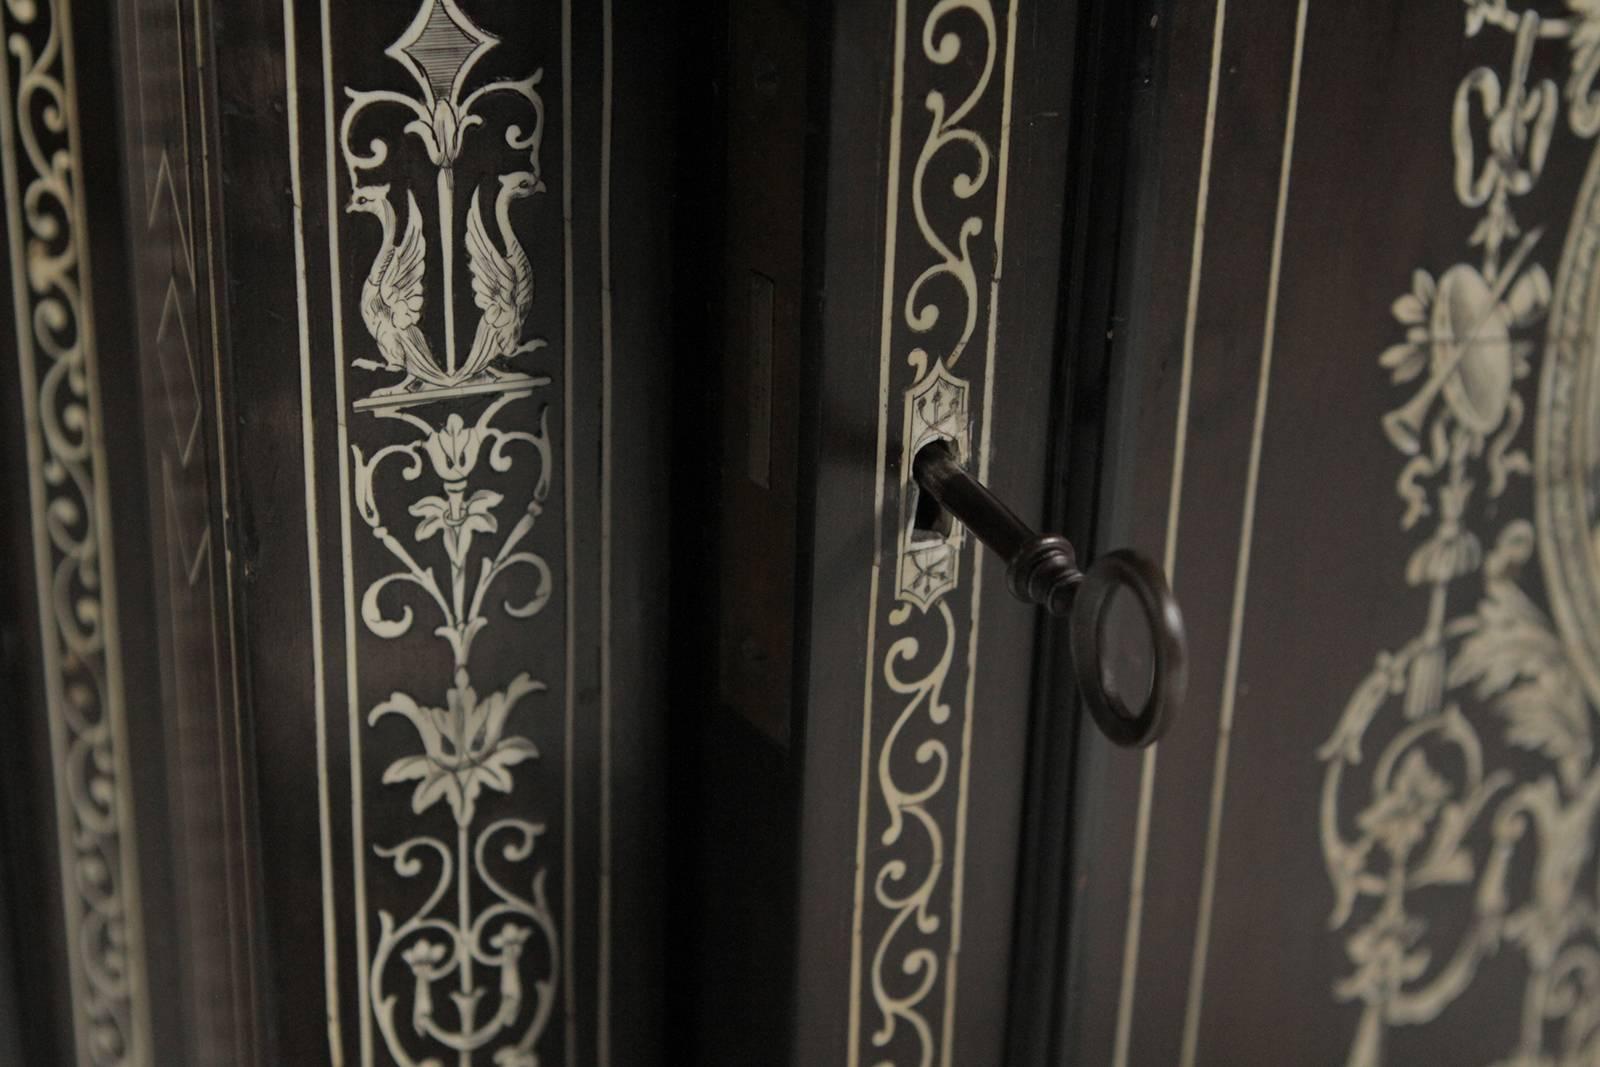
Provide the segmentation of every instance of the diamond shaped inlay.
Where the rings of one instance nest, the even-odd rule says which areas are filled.
[[[462,12],[453,0],[426,0],[411,24],[400,38],[385,53],[406,66],[427,94],[430,108],[441,100],[454,103],[471,68],[482,55],[498,43],[498,39],[480,28]]]

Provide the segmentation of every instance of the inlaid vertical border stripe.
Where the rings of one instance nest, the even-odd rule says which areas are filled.
[[[569,949],[563,954],[561,987],[567,1066],[577,1067],[578,1011],[575,954],[570,948],[570,938],[575,922],[576,879],[575,870],[575,755],[571,741],[575,735],[577,695],[576,647],[573,631],[577,610],[576,586],[571,577],[576,573],[576,540],[574,535],[575,461],[573,418],[575,399],[573,376],[576,325],[573,295],[575,278],[572,176],[573,138],[571,72],[573,65],[571,0],[562,0],[561,58],[562,78],[562,160],[564,308],[563,391],[563,493],[565,520],[564,566],[567,579],[564,584],[564,731],[565,741],[563,780],[563,922],[569,938]]]
[[[305,492],[307,549],[310,596],[318,791],[326,1019],[331,1067],[343,1067],[344,1053],[340,1007],[336,897],[333,875],[334,868],[330,786],[326,769],[328,765],[326,677],[321,592],[315,434],[312,406],[312,383],[306,246],[304,232],[304,199],[298,114],[300,97],[294,0],[283,0],[285,91],[290,161],[300,367],[300,402],[302,414],[303,482]]]
[[[1018,0],[1005,4],[1005,27],[998,26],[993,0],[942,0],[918,11],[917,43],[929,66],[968,80],[947,100],[944,86],[916,95],[919,145],[910,198],[919,254],[930,264],[902,290],[897,270],[908,101],[907,72],[910,1],[896,0],[893,81],[888,148],[872,558],[870,571],[851,944],[847,1064],[859,1067],[869,1035],[873,1065],[901,1063],[889,1046],[902,1031],[912,1033],[919,1056],[906,1062],[950,1064],[953,1060],[968,799],[981,597],[981,566],[969,556],[970,579],[959,581],[961,534],[949,534],[932,557],[949,567],[919,592],[907,594],[906,545],[889,562],[899,594],[887,618],[894,639],[880,638],[881,584],[890,577],[885,572],[886,509],[901,514],[908,491],[909,452],[891,484],[888,455],[910,448],[919,426],[959,445],[968,438],[967,397],[975,387],[983,392],[975,464],[981,476],[988,473],[993,372],[996,354]],[[944,738],[924,740],[914,759],[933,773],[932,785],[904,788],[894,780],[894,742],[919,711],[936,727],[950,722],[940,694],[958,644],[966,648],[953,759]],[[947,240],[925,201],[924,191],[944,187],[926,176],[931,157],[955,142],[967,147],[973,161],[952,188],[963,207],[959,236]],[[916,378],[903,389],[897,385],[896,334],[902,310],[913,334],[929,334],[943,309],[954,322],[965,312],[966,324],[954,346],[936,356],[918,344],[904,355]],[[918,871],[906,857],[874,848],[873,893],[867,891],[872,812],[887,807],[891,822],[880,843],[888,847],[911,821],[921,826],[929,853]],[[908,699],[892,726],[875,733],[875,691],[881,682]],[[949,373],[974,337],[984,343],[984,363],[974,383]],[[922,284],[941,274],[958,284],[966,299],[941,309]],[[878,984],[889,954],[901,953],[893,969],[914,986],[910,994],[894,995]],[[993,243],[993,272],[980,279],[970,250],[981,240]],[[908,682],[895,669],[919,657],[937,659],[925,676]],[[888,929],[872,936],[872,990],[866,990],[869,919],[879,912]],[[994,183],[993,214],[966,202]],[[923,636],[943,635],[943,655],[919,652]],[[952,758],[956,780],[954,803],[940,800]],[[903,410],[907,437],[896,448],[889,430]],[[925,412],[947,404],[953,414],[928,425]],[[883,892],[890,885],[909,895],[890,905]],[[869,1009],[882,1018],[869,1032],[862,1017]],[[948,863],[942,850],[946,832],[955,842]],[[916,947],[895,946],[901,933]]]
[[[611,1022],[613,867],[613,781],[612,740],[613,720],[612,597],[614,410],[612,382],[614,358],[611,225],[614,81],[614,33],[613,0],[602,0],[602,94],[599,226],[601,281],[601,497],[600,562],[600,864],[598,894],[597,1067],[611,1067]]]
[[[54,778],[74,1038],[79,1065],[139,1067],[150,1062],[150,1022],[132,799],[100,375],[93,322],[93,299],[70,0],[47,0],[34,5],[7,4],[0,18],[6,40],[6,76],[0,82],[0,132],[38,604]],[[32,173],[24,189],[23,161]]]
[[[951,938],[945,966],[945,1005],[942,1064],[952,1066],[965,882],[965,866],[972,741],[979,644],[983,567],[975,564],[971,569],[972,593],[965,701],[957,809],[956,840],[952,875]],[[983,377],[985,383],[978,454],[979,481],[989,482],[995,388],[995,367],[1001,284],[1003,270],[1017,25],[1016,9],[1022,0],[1012,0],[1007,22],[994,225],[995,271],[989,282],[989,316]]]
[[[1164,570],[1170,583],[1176,584],[1176,564],[1192,387],[1195,347],[1220,80],[1227,0],[1216,0],[1207,101],[1197,188],[1174,445],[1163,559]],[[1141,764],[1129,894],[1112,1061],[1113,1067],[1128,1067],[1139,963],[1147,869],[1159,745],[1146,748]]]
[[[1221,831],[1238,686],[1239,669],[1264,434],[1274,350],[1285,230],[1290,189],[1306,30],[1311,0],[1299,0],[1276,207],[1265,319],[1232,604],[1218,734],[1208,818],[1203,872],[1188,990],[1180,1064],[1184,1067],[1193,1067],[1196,1061],[1219,858]]]
[[[881,298],[878,409],[874,500],[873,557],[870,572],[864,680],[861,721],[862,731],[857,808],[858,815],[853,902],[848,1031],[849,1038],[848,1063],[852,1067],[859,1064],[862,1010],[862,924],[865,908],[867,837],[871,772],[873,698],[876,682],[877,625],[881,574],[889,414],[889,367],[893,341],[895,261],[897,242],[901,161],[901,135],[904,119],[906,0],[897,0],[896,13],[891,115],[887,165],[883,280]]]
[[[190,11],[200,147],[198,166],[201,179],[205,234],[206,301],[209,309],[214,415],[223,411],[225,377],[222,367],[221,317],[217,307],[216,218],[212,196],[212,160],[211,127],[208,113],[207,60],[209,40],[202,19],[202,0],[193,0]],[[211,651],[218,682],[217,698],[219,710],[228,706],[223,703],[219,642],[227,641],[229,694],[233,716],[232,753],[219,749],[219,759],[230,754],[234,761],[236,815],[243,822],[252,808],[248,790],[246,731],[242,716],[237,634],[233,626],[217,627],[214,592],[216,561],[214,554],[207,563],[212,571],[211,620]],[[235,984],[236,1054],[241,1065],[255,1062],[261,1046],[257,1005],[259,993],[255,935],[246,920],[246,936],[230,940],[230,948],[247,956],[242,966],[234,959],[235,974],[242,972],[243,982]],[[229,450],[225,423],[215,416],[215,456],[218,486],[230,485]],[[232,559],[230,497],[226,490],[216,495],[223,515],[222,548],[224,559]],[[230,909],[237,896],[244,916],[256,915],[254,878],[242,877],[239,894],[230,893]],[[236,597],[234,567],[224,565],[221,569],[229,619],[235,617]],[[231,880],[244,865],[229,864],[226,869]],[[230,918],[230,929],[241,928],[235,912]]]
[[[371,957],[366,885],[366,859],[361,730],[364,717],[359,688],[359,665],[350,509],[351,498],[342,282],[339,241],[335,104],[330,6],[327,0],[320,0],[319,42],[323,83],[324,158],[331,327],[334,372],[337,447],[339,459],[339,531],[341,551],[346,693],[345,717],[348,729],[354,898],[354,928],[358,958],[357,979],[360,1050],[362,1067],[373,1064],[373,1020],[370,1008]],[[304,418],[313,417],[308,406]]]

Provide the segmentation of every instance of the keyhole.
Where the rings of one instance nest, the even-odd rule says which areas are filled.
[[[914,502],[911,538],[913,542],[934,542],[948,540],[953,530],[953,517],[931,494],[923,490],[913,481],[911,485],[914,496]],[[950,444],[943,440],[937,440],[926,445],[919,451],[919,455],[935,450],[942,454],[949,454]]]

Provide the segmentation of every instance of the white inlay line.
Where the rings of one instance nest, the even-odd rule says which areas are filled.
[[[856,1067],[860,1064],[862,959],[862,929],[865,899],[866,844],[868,816],[874,682],[876,677],[876,628],[879,580],[881,574],[890,370],[895,304],[894,290],[901,159],[901,136],[904,114],[904,88],[907,0],[899,0],[896,7],[894,75],[889,142],[880,354],[872,564],[869,575],[869,603],[864,682],[855,867],[847,1064]]]
[[[952,877],[951,940],[946,959],[942,1065],[948,1067],[953,1065],[958,970],[964,901],[964,883],[973,723],[975,710],[983,562],[982,547],[974,544],[967,675]],[[995,266],[989,289],[990,300],[985,362],[982,425],[978,454],[979,480],[988,484],[991,448],[998,313],[1003,263],[1013,99],[1018,0],[1013,0],[1007,15],[1007,34],[995,214]]]
[[[1176,583],[1176,559],[1192,385],[1192,377],[1207,214],[1227,0],[1218,0],[1215,12],[1207,104],[1200,165],[1184,333],[1179,396],[1163,565],[1169,582]],[[1129,897],[1113,1058],[1113,1067],[1127,1067],[1137,980],[1158,745],[1145,750],[1142,762]]]
[[[611,0],[605,0],[602,11],[602,35],[603,39],[600,219],[602,370],[601,401],[602,405],[600,575],[600,731],[600,800],[599,945],[597,1011],[597,1043],[598,1067],[609,1067],[611,1060],[610,1004],[612,973],[612,674],[612,477],[613,463],[612,428],[614,408],[612,394],[613,350],[612,307],[611,213],[613,78],[613,14]]]
[[[352,824],[356,942],[359,961],[358,978],[361,1054],[364,1067],[373,1064],[370,937],[367,904],[364,792],[361,730],[364,718],[359,689],[358,637],[350,511],[350,454],[346,392],[341,259],[339,245],[338,171],[330,0],[322,0],[320,29],[324,112],[327,243],[330,284],[330,310],[335,389],[336,432],[339,461],[339,510],[344,608],[344,639]]]
[[[201,150],[199,156],[205,225],[206,298],[210,311],[216,451],[219,486],[230,485],[228,445],[221,413],[225,412],[217,290],[216,248],[210,165],[212,154],[206,91],[196,93]],[[209,593],[213,663],[221,706],[219,643],[227,640],[230,693],[233,711],[233,757],[235,769],[235,800],[241,820],[249,809],[245,768],[246,758],[237,639],[232,627],[218,628],[213,588]],[[255,1004],[258,997],[255,940],[245,937],[242,949],[248,960],[242,965],[243,983],[235,992],[235,1018],[242,1024],[235,1028],[235,1054],[240,1064],[250,1062],[251,1053],[260,1046],[257,1012],[246,1006]],[[232,518],[229,495],[223,492],[218,503],[224,519],[221,539],[224,564],[222,571],[230,619],[236,615],[236,600],[232,548],[227,534]],[[189,224],[185,228],[170,168],[166,180],[172,200],[173,215],[183,246],[192,290],[197,290],[192,209],[193,189],[187,191],[191,205]],[[202,85],[207,83],[205,36],[200,3],[191,7],[195,70]],[[254,881],[247,876],[238,882],[245,915],[256,914]],[[241,866],[237,861],[225,867],[231,886]]]
[[[16,334],[39,621],[55,793],[64,926],[68,943],[71,1022],[78,1061],[86,1065],[99,1059],[91,1026],[100,1007],[125,1002],[128,1014],[124,1064],[146,1064],[150,1053],[143,935],[127,744],[114,559],[96,341],[70,3],[46,4],[46,15],[12,4],[19,26],[44,24],[59,50],[59,83],[51,74],[48,41],[37,56],[18,56],[18,87],[13,91],[11,67],[0,65],[0,142]],[[47,515],[52,503],[45,481],[45,467],[60,449],[46,447],[40,387],[71,356],[58,354],[41,380],[29,268],[38,251],[23,244],[38,235],[43,223],[25,223],[18,143],[33,162],[39,149],[25,115],[20,120],[14,108],[27,108],[32,93],[51,97],[60,110],[54,132],[66,132],[68,165],[54,176],[70,188],[70,194],[55,192],[72,216],[65,229],[77,268],[68,267],[54,285],[78,335],[85,440],[88,446],[83,546],[92,545],[100,569],[99,636],[105,679],[98,724],[108,730],[115,767],[111,773],[113,816],[107,828],[87,827],[75,808],[67,775],[73,731],[68,722],[67,670],[93,671],[93,649],[80,653],[65,647],[53,587],[56,565]],[[120,991],[99,990],[85,959],[85,889],[74,886],[70,873],[80,865],[78,833],[90,832],[116,849],[114,894],[101,903],[104,909],[120,908],[127,971]],[[49,180],[37,166],[35,183]],[[76,285],[78,305],[73,309],[71,286]],[[32,77],[32,89],[20,81]]]
[[[97,551],[99,557],[104,668],[106,673],[103,714],[111,735],[115,764],[114,786],[119,828],[117,839],[126,966],[124,995],[128,1004],[130,1031],[126,1063],[132,1065],[147,1064],[152,1056],[147,996],[148,984],[130,764],[117,590],[108,465],[105,440],[91,261],[92,240],[89,235],[71,3],[60,0],[56,32],[60,35],[62,71],[67,111],[67,133],[72,169],[73,240],[77,255],[81,310],[79,341],[83,357],[95,493]]]
[[[573,511],[575,478],[573,416],[574,272],[572,172],[572,67],[571,0],[563,0],[561,39],[562,71],[562,172],[564,280],[563,405],[563,465],[565,617],[563,632],[565,647],[563,809],[563,928],[566,941],[562,955],[566,1060],[568,1067],[577,1067],[578,1024],[573,939],[575,908],[574,838],[575,762],[573,743],[576,714],[576,650],[573,632],[576,614],[575,568],[576,558]]]
[[[1230,744],[1235,710],[1244,614],[1246,602],[1262,447],[1273,357],[1283,243],[1290,184],[1309,0],[1299,0],[1296,30],[1272,248],[1266,312],[1234,590],[1207,835],[1203,875],[1184,1026],[1181,1067],[1193,1067],[1196,1057],[1215,893]]]
[[[294,0],[284,0],[285,84],[293,215],[300,368],[300,391],[309,583],[312,610],[310,619],[315,710],[323,924],[326,1021],[332,1067],[342,1067],[344,1056],[339,1003],[337,916],[333,872],[331,804],[329,794],[325,666],[317,512],[316,475],[307,277],[298,103],[299,97]]]

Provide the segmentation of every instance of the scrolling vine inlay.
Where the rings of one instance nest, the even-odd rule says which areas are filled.
[[[126,738],[98,362],[94,342],[77,95],[68,0],[8,1],[0,15],[7,65],[0,118],[17,340],[22,386],[41,630],[53,758],[77,1063],[99,1067],[128,1067],[149,1062],[148,1010]]]
[[[867,701],[863,710],[862,799],[858,830],[849,1063],[889,1067],[949,1064],[955,1015],[954,960],[959,938],[967,772],[974,691],[970,674],[978,628],[979,584],[963,531],[919,528],[911,459],[924,444],[943,439],[983,474],[987,458],[985,426],[973,424],[990,387],[999,282],[1011,76],[1009,38],[1015,32],[1016,4],[1007,5],[1003,23],[992,0],[899,1],[896,8],[895,96],[891,132],[880,373],[887,405],[880,412],[880,456],[889,456],[889,426],[900,422],[899,444],[879,471],[878,551],[892,556],[893,567],[875,567],[867,657]],[[898,520],[885,527],[889,499],[898,504]]]

